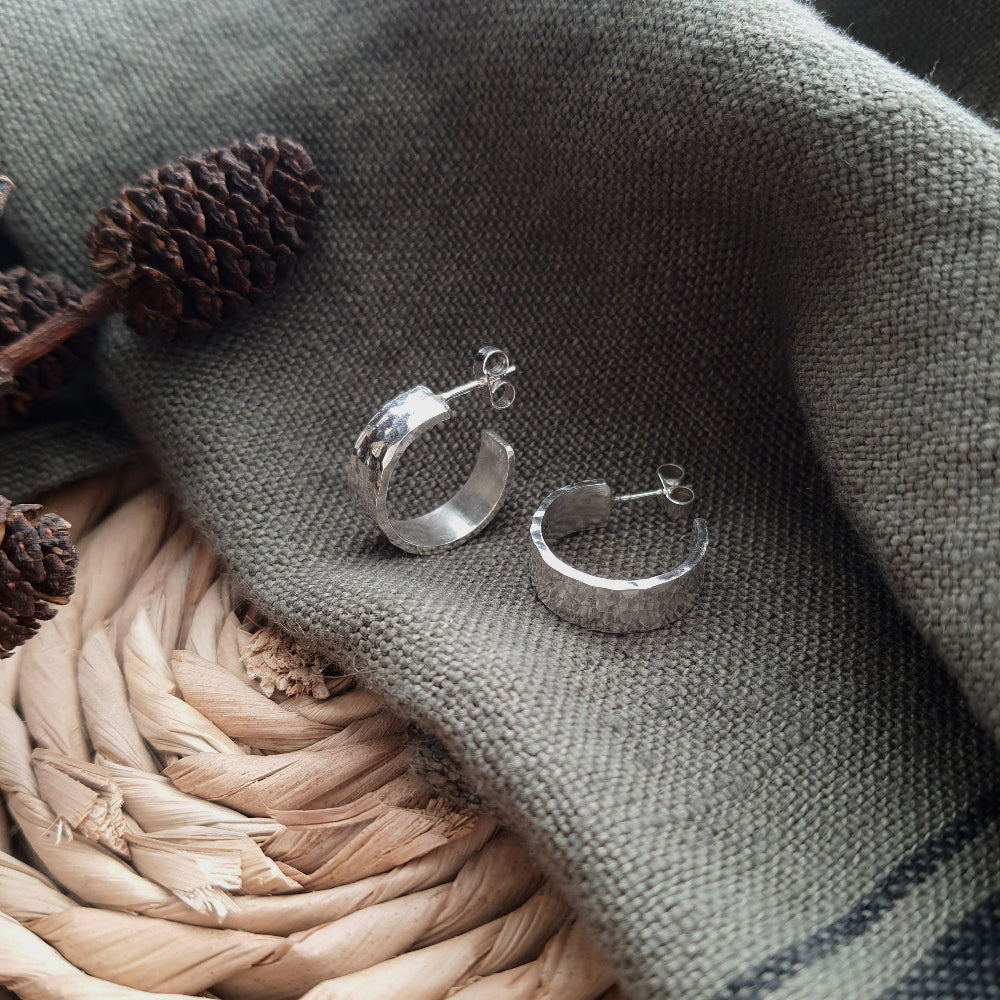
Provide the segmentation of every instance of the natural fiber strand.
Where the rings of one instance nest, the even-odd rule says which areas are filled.
[[[589,936],[577,921],[568,920],[548,942],[539,957],[533,962],[482,978],[450,995],[447,1000],[494,1000],[499,997],[509,1000],[595,1000],[603,997],[615,979],[606,961]]]
[[[8,657],[0,660],[0,703],[13,706],[17,697],[19,682],[20,661],[24,654],[25,646],[20,646]]]
[[[172,660],[173,672],[185,701],[197,709],[230,737],[256,749],[279,752],[304,749],[333,734],[333,728],[284,711],[264,695],[239,680],[225,667],[184,650],[176,650]]]
[[[193,926],[154,919],[148,917],[86,907],[75,907],[28,923],[30,929],[82,970],[97,978],[110,979],[132,988],[160,992],[199,992],[249,966],[272,961],[289,947],[284,938],[250,934],[240,931]]]
[[[95,754],[111,761],[149,772],[159,772],[159,766],[139,731],[129,705],[124,679],[114,649],[114,644],[105,626],[100,625],[94,628],[84,642],[78,659],[77,678],[80,700],[87,729]]]
[[[447,882],[466,864],[474,864],[477,850],[489,851],[490,845],[482,846],[494,829],[490,823],[484,822],[470,835],[387,873],[329,889],[285,896],[248,896],[240,898],[238,909],[227,914],[217,922],[219,926],[268,934],[287,935],[339,919],[364,908]],[[146,914],[203,925],[209,922],[205,914],[172,903],[146,910]]]
[[[321,983],[305,994],[305,1000],[375,1000],[392,995],[401,983],[407,983],[405,997],[409,1000],[443,1000],[453,987],[464,985],[473,979],[525,963],[538,955],[546,940],[554,934],[568,914],[565,905],[547,889],[543,889],[511,913],[458,936],[426,948],[404,954],[364,970]]]
[[[48,879],[36,869],[6,852],[0,852],[0,898],[3,904],[0,909],[23,922],[60,912],[74,904]]]
[[[229,589],[224,583],[224,579],[219,577],[206,591],[194,610],[185,648],[195,654],[204,658],[211,658],[218,647],[220,634],[224,623],[232,610]]]
[[[5,852],[9,852],[13,849],[13,845],[10,824],[5,808],[0,804],[0,851]]]
[[[164,544],[115,615],[123,634],[134,619],[139,607],[146,607],[150,612],[159,605],[162,609],[162,622],[158,631],[159,637],[165,648],[172,649],[183,643],[196,607],[215,576],[216,558],[199,540],[189,525],[182,525]]]
[[[55,619],[45,624],[21,658],[19,697],[24,717],[38,745],[52,748],[82,760],[89,755],[75,677],[77,656],[83,635],[118,608],[156,552],[173,506],[163,487],[150,487],[112,513],[79,542],[80,561],[74,598]]]
[[[167,766],[163,772],[181,790],[226,804],[242,811],[259,815],[270,809],[320,808],[352,801],[401,773],[406,765],[399,755],[405,740],[399,736],[365,742],[354,742],[348,729],[327,738],[317,746],[306,750],[263,756],[237,755],[214,749],[190,754]]]
[[[284,828],[267,841],[265,848],[271,855],[308,873],[301,881],[305,888],[327,888],[384,872],[466,833],[472,825],[471,815],[453,812],[442,800],[433,800],[423,809],[404,809],[383,804],[376,795],[368,794],[344,807],[330,809],[274,812]]]
[[[109,978],[131,987],[150,990],[196,992],[257,961],[268,961],[288,948],[284,939],[235,931],[193,927],[110,910],[80,906],[61,893],[37,871],[11,857],[0,855],[0,894],[5,912],[24,924],[82,970],[99,978]]]
[[[210,800],[188,794],[176,788],[166,777],[106,760],[106,765],[123,795],[129,814],[136,818],[147,832],[174,828],[187,824],[203,829],[213,829],[245,835],[257,839],[265,839],[278,831],[280,825],[270,818],[251,817]]]
[[[50,806],[62,822],[86,839],[101,844],[117,854],[128,855],[122,793],[106,768],[67,757],[55,751],[40,749],[33,751],[32,760],[40,795]]]
[[[57,951],[32,932],[4,913],[0,912],[0,972],[5,984],[11,987],[22,1000],[135,1000],[190,1000],[190,996],[174,993],[150,993],[89,976],[64,959]]]
[[[217,641],[214,648],[214,658],[216,663],[227,670],[244,684],[256,690],[257,686],[253,678],[247,669],[242,652],[243,639],[248,635],[238,617],[231,609],[224,619],[217,635]],[[202,655],[203,659],[212,660],[212,653]]]
[[[75,759],[87,759],[90,753],[76,681],[76,665],[80,642],[80,605],[74,600],[52,620],[46,623],[32,642],[26,644],[20,660],[18,696],[22,713],[36,745],[57,750]]]
[[[164,651],[148,614],[144,608],[140,608],[124,643],[123,664],[133,716],[142,735],[161,755],[182,756],[207,752],[213,754],[240,754],[239,747],[199,712],[180,698]]]
[[[109,617],[119,609],[158,550],[162,539],[176,516],[175,506],[163,486],[154,486],[145,490],[112,513],[81,539],[79,545],[80,559],[74,603],[80,611],[82,634],[88,633],[94,624]]]

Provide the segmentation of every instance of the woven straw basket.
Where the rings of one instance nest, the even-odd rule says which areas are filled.
[[[0,666],[0,782],[7,815],[0,814],[0,994],[31,1000],[202,996],[248,1000],[362,1000],[491,1000],[620,998],[611,970],[514,836],[432,792],[410,769],[405,727],[376,697],[300,655],[270,627],[257,630],[235,613],[228,582],[163,490],[134,469],[96,478],[50,499],[50,507],[72,522],[81,557],[76,596],[39,634]]]

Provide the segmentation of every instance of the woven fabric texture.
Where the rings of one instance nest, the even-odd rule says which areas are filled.
[[[287,286],[241,323],[201,343],[159,348],[110,323],[100,351],[105,389],[247,589],[294,628],[320,639],[448,748],[469,784],[523,833],[607,946],[634,998],[979,997],[997,977],[996,916],[1000,863],[997,468],[1000,139],[984,120],[788,0],[465,2],[454,0],[271,3],[266,0],[7,0],[2,13],[0,168],[20,183],[4,222],[28,261],[86,277],[81,240],[94,207],[155,162],[263,129],[296,138],[312,152],[329,189],[318,238]],[[623,491],[650,488],[662,461],[680,462],[692,475],[711,537],[704,594],[688,615],[654,634],[603,637],[559,621],[536,600],[527,577],[527,526],[538,501],[558,485],[599,476]],[[493,526],[466,546],[426,559],[396,552],[352,512],[343,467],[354,438],[380,404],[415,383],[440,391],[467,379],[475,347],[505,345],[518,365],[518,401],[501,415],[468,398],[460,416],[408,452],[397,478],[400,507],[415,513],[446,497],[470,467],[483,422],[515,445],[518,481]],[[684,526],[633,504],[607,530],[564,540],[559,552],[583,568],[615,575],[652,575],[679,561],[690,542]],[[31,485],[22,454],[9,444],[2,453],[3,481]]]

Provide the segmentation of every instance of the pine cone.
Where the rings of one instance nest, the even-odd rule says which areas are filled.
[[[38,274],[20,267],[0,274],[0,348],[25,336],[42,322],[80,297],[80,290],[57,274],[51,273]],[[60,345],[19,372],[14,387],[0,398],[0,428],[18,422],[30,409],[32,404],[46,398],[71,378],[92,346],[95,331],[91,328]]]
[[[52,618],[56,612],[54,605],[65,605],[73,592],[78,555],[68,536],[69,525],[55,513],[39,514],[40,505],[15,505],[0,495],[0,660],[8,655],[37,631],[42,621]]]
[[[251,142],[238,142],[223,150],[210,150],[156,170],[122,191],[121,197],[100,211],[88,237],[91,264],[98,277],[119,289],[113,304],[136,332],[154,331],[166,337],[197,335],[222,321],[240,316],[249,304],[267,293],[289,269],[297,252],[312,235],[314,219],[321,200],[321,177],[304,149],[291,141],[260,135]]]

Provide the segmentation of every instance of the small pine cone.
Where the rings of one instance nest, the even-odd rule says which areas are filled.
[[[165,337],[198,335],[219,322],[236,318],[287,273],[296,254],[312,234],[321,196],[321,177],[304,149],[291,141],[258,134],[252,142],[238,142],[223,150],[211,150],[158,169],[122,191],[120,198],[99,211],[88,238],[91,264],[98,277],[119,289],[113,306],[124,312],[128,325],[138,332],[154,331]]]
[[[79,300],[81,292],[76,286],[54,273],[38,274],[22,267],[0,273],[0,348],[19,340],[52,315]],[[0,427],[8,426],[21,420],[33,404],[46,398],[71,378],[90,350],[94,339],[94,329],[88,329],[60,345],[18,372],[14,387],[0,398]]]
[[[38,630],[41,622],[54,617],[56,606],[66,604],[74,589],[78,555],[68,536],[69,525],[55,513],[39,514],[40,506],[32,504],[16,505],[0,495],[0,659],[8,656]]]

